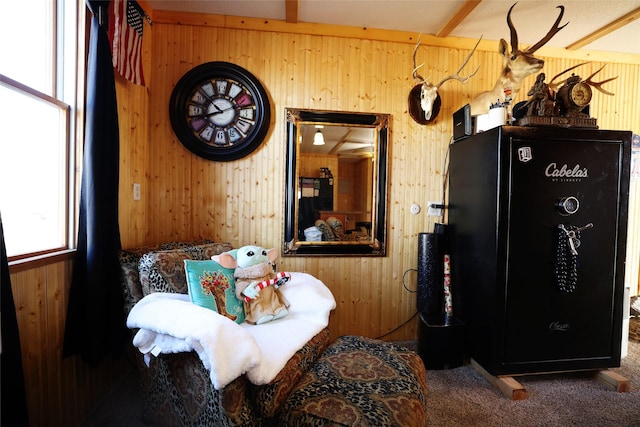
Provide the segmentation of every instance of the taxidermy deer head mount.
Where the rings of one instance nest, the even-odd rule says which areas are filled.
[[[412,74],[414,80],[418,83],[411,91],[409,97],[409,111],[413,119],[421,124],[426,124],[435,119],[439,111],[440,105],[440,100],[438,90],[444,83],[450,80],[458,80],[464,84],[478,72],[480,66],[472,73],[466,77],[462,77],[458,74],[466,65],[475,51],[482,38],[480,38],[472,50],[454,74],[447,76],[435,85],[424,78],[418,73],[418,69],[425,64],[416,65],[416,54],[421,43],[419,35],[418,40],[413,52],[413,62],[414,68]]]
[[[557,33],[569,23],[558,26],[564,14],[564,6],[557,6],[560,10],[559,15],[551,28],[543,38],[532,46],[525,50],[520,50],[517,32],[511,20],[511,13],[517,2],[510,7],[507,16],[507,23],[510,30],[511,44],[511,52],[509,52],[507,42],[502,38],[499,43],[499,52],[503,60],[503,66],[500,76],[492,90],[480,93],[470,102],[471,110],[471,115],[486,114],[492,104],[500,103],[508,105],[511,100],[517,93],[523,80],[527,77],[541,70],[544,65],[544,60],[535,57],[534,53],[548,42]]]

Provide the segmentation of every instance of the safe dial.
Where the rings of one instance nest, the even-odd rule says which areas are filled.
[[[577,198],[573,196],[570,196],[561,198],[556,204],[556,207],[561,215],[571,215],[577,212],[579,208],[579,202]]]

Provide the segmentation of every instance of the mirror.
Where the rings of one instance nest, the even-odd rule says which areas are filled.
[[[377,114],[315,110],[306,110],[286,108],[285,228],[282,249],[282,256],[386,256],[387,166],[390,114]],[[316,138],[321,138],[325,144],[314,143]]]

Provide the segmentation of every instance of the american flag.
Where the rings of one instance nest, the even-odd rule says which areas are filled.
[[[109,32],[108,32],[112,50],[113,64],[119,74],[136,84],[144,86],[145,85],[142,66],[142,48],[143,22],[144,14],[135,1],[120,0],[110,1]]]

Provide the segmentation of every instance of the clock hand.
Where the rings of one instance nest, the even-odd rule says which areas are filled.
[[[235,106],[231,106],[224,109],[220,109],[217,105],[213,104],[214,106],[218,111],[216,112],[209,113],[205,115],[204,116],[204,117],[208,117],[219,114],[226,112],[224,111],[233,110]]]
[[[191,116],[191,117],[206,118],[220,114],[224,113],[226,111],[234,109],[234,107],[233,106],[223,109],[221,109],[214,104],[214,107],[219,111],[216,111],[209,113],[198,115]]]

